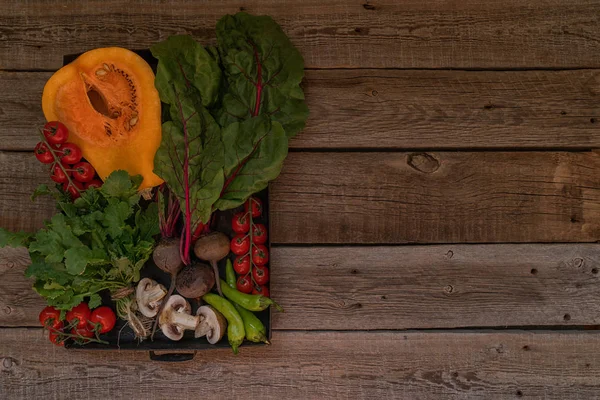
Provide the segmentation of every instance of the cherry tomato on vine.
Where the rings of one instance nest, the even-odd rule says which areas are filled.
[[[61,336],[63,325],[61,321],[60,328],[53,329],[49,331],[49,338],[50,342],[58,346],[64,346],[64,338]]]
[[[73,176],[77,181],[82,182],[89,182],[93,180],[95,175],[95,171],[91,164],[84,162],[79,162],[73,166]]]
[[[244,293],[248,294],[252,292],[252,284],[251,279],[247,276],[240,276],[237,281],[236,284],[237,290],[243,293]]]
[[[66,143],[61,146],[60,150],[62,153],[61,159],[64,163],[71,164],[75,164],[81,161],[82,155],[81,149],[73,143]]]
[[[44,125],[43,134],[46,139],[50,145],[62,144],[66,142],[69,134],[66,126],[60,122],[56,121],[50,121]]]
[[[259,285],[265,285],[269,280],[269,270],[267,267],[258,265],[253,268],[252,274],[255,282]]]
[[[267,287],[263,285],[261,285],[261,286],[253,288],[252,294],[256,295],[257,294],[267,297],[271,296],[270,295],[270,293]]]
[[[264,265],[268,263],[269,258],[268,249],[263,245],[256,245],[252,250],[252,260],[253,264],[258,265]]]
[[[250,221],[246,212],[239,212],[234,215],[232,219],[232,228],[234,232],[239,233],[244,233],[244,234],[248,232],[250,227]]]
[[[100,188],[103,184],[103,182],[98,179],[94,179],[84,184],[84,187],[86,190],[90,188]]]
[[[250,270],[250,257],[247,255],[242,255],[244,256],[239,256],[234,260],[233,265],[235,272],[239,274],[240,275],[246,275]]]
[[[80,191],[84,190],[84,185],[80,182],[75,180],[71,183],[73,184],[65,183],[63,185],[63,190],[71,195],[72,200],[74,200],[80,197]]]
[[[55,182],[60,183],[64,183],[68,182],[68,175],[67,177],[68,171],[66,175],[64,171],[58,164],[59,163],[55,163],[52,167],[51,179]],[[63,164],[62,166],[65,170],[69,168],[69,167]]]
[[[38,161],[39,161],[44,164],[48,164],[53,162],[54,158],[52,154],[45,143],[41,142],[39,142],[36,146],[34,150],[34,153]]]
[[[232,252],[237,255],[241,255],[245,254],[249,251],[250,245],[250,241],[249,237],[243,234],[238,234],[232,238],[230,246]]]
[[[110,331],[114,328],[116,321],[116,315],[110,307],[105,306],[101,306],[93,310],[91,314],[90,321],[93,328],[95,329],[96,325],[100,328],[97,328],[99,333],[106,333]]]
[[[253,243],[258,244],[265,244],[267,241],[267,232],[266,228],[264,224],[255,224],[253,228],[253,238],[252,236]]]
[[[71,330],[71,333],[85,338],[91,338],[95,336],[94,331],[87,325],[83,326],[77,326]]]
[[[259,198],[250,197],[248,201],[245,203],[244,208],[245,212],[248,212],[250,202],[252,205],[252,217],[256,218],[260,216],[262,213],[262,202]]]
[[[67,322],[70,324],[76,319],[78,320],[76,327],[87,327],[88,323],[90,319],[91,313],[90,309],[87,303],[82,302],[78,305],[74,307],[69,311],[67,312],[66,317]]]
[[[39,320],[42,326],[46,328],[50,328],[51,327],[56,329],[60,326],[62,326],[62,323],[60,319],[60,311],[54,307],[50,306],[46,306],[40,313],[39,316]]]

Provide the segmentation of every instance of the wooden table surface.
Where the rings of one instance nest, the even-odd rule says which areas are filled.
[[[107,399],[272,398],[276,399],[383,398],[413,399],[506,398],[591,399],[600,396],[600,249],[600,120],[600,2],[584,0],[464,0],[279,0],[167,1],[109,0],[79,1],[3,0],[0,9],[0,227],[36,230],[54,213],[52,203],[28,200],[34,187],[50,179],[32,155],[37,126],[44,122],[40,98],[44,83],[62,63],[62,56],[106,45],[142,49],[174,33],[188,33],[205,43],[214,43],[214,27],[219,16],[241,10],[274,16],[304,55],[307,70],[304,86],[311,113],[306,129],[294,139],[281,176],[272,185],[272,294],[287,310],[274,316],[272,347],[243,348],[237,358],[228,350],[207,350],[188,363],[150,363],[145,352],[72,352],[52,346],[43,335],[36,316],[44,304],[22,275],[28,259],[24,250],[0,250],[0,399],[94,398]]]

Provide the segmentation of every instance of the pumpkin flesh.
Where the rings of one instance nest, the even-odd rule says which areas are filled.
[[[103,180],[114,170],[125,170],[131,175],[141,174],[144,178],[140,189],[156,186],[163,182],[153,171],[154,157],[161,140],[161,106],[158,93],[154,86],[154,73],[148,64],[138,55],[126,49],[113,47],[96,49],[83,54],[74,61],[56,72],[45,85],[42,100],[44,115],[48,121],[57,120],[66,125],[70,132],[69,141],[78,145],[82,150],[83,155],[94,167]]]

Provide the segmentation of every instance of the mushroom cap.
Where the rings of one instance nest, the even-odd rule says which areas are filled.
[[[185,327],[180,325],[178,317],[182,317],[186,315],[190,318],[191,307],[185,298],[179,295],[172,295],[167,302],[162,312],[159,317],[159,324],[163,333],[164,333],[167,338],[177,341],[183,338]],[[195,319],[199,317],[191,317]]]
[[[215,231],[200,237],[197,241],[194,247],[194,251],[197,257],[203,260],[213,262],[217,262],[227,256],[230,250],[230,239],[224,233]]]
[[[168,292],[164,286],[149,278],[144,278],[139,281],[136,290],[136,301],[140,312],[145,316],[151,318],[156,316],[157,314],[163,299]]]
[[[200,321],[195,331],[195,337],[197,338],[206,335],[207,341],[211,344],[215,344],[221,340],[225,333],[227,328],[227,320],[219,311],[208,305],[200,306],[195,314],[199,316]]]

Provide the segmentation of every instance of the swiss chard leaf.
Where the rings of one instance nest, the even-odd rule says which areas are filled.
[[[227,178],[219,200],[215,204],[215,208],[221,210],[232,209],[244,203],[249,196],[266,188],[269,182],[279,176],[288,148],[288,140],[284,130],[279,122],[271,122],[265,115],[243,121],[233,123],[223,129],[223,141],[229,145],[225,154],[225,171]]]
[[[304,62],[302,56],[276,22],[268,16],[253,16],[242,12],[235,15],[227,15],[219,21],[216,27],[219,53],[226,77],[226,87],[217,119],[222,127],[238,121],[261,115],[268,116],[282,125],[289,139],[303,129],[308,115],[308,109],[304,101],[304,94],[300,86],[304,73]]]
[[[219,197],[224,180],[223,167],[223,146],[220,128],[206,108],[216,97],[219,89],[220,71],[218,64],[205,49],[190,38],[181,36],[169,39],[152,47],[151,51],[159,61],[155,83],[162,101],[169,105],[170,121],[163,123],[161,144],[155,156],[155,173],[163,178],[178,199],[185,218],[182,254],[186,257],[191,246],[192,234],[201,223],[206,223],[210,218],[213,204]],[[183,261],[189,263],[187,258]]]

